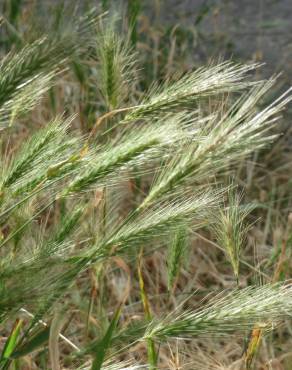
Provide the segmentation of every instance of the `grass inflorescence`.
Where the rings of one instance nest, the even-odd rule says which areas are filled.
[[[210,340],[232,334],[243,337],[256,327],[268,334],[292,316],[292,286],[285,278],[287,257],[291,242],[291,219],[286,228],[278,254],[277,273],[283,281],[264,281],[262,269],[249,259],[242,272],[240,267],[249,248],[248,237],[260,206],[254,202],[244,202],[243,194],[236,185],[236,169],[244,167],[254,153],[259,153],[279,138],[278,125],[282,112],[292,98],[289,90],[266,105],[264,99],[275,84],[276,78],[255,82],[250,76],[259,64],[244,65],[228,61],[195,69],[169,81],[154,82],[146,92],[141,88],[138,54],[137,29],[140,1],[135,1],[130,7],[130,30],[125,36],[118,18],[92,11],[59,34],[53,33],[26,43],[3,58],[0,65],[0,122],[3,133],[0,181],[0,308],[1,344],[0,369],[19,369],[27,360],[40,368],[49,361],[52,369],[126,369],[159,368],[167,350],[179,352],[178,340],[184,343],[201,338]],[[71,84],[75,87],[59,99],[67,106],[62,108],[62,113],[51,119],[50,105],[45,100],[37,117],[42,119],[37,128],[26,118],[35,116],[29,111],[38,109],[42,97],[56,84],[65,88]],[[227,285],[222,277],[219,293],[210,295],[203,289],[197,291],[193,283],[207,262],[216,271],[207,278],[219,274],[220,269],[231,276]],[[74,93],[78,85],[73,76],[78,64],[81,102],[88,91],[96,93],[97,103],[88,102],[96,114],[95,125],[78,125],[78,113],[85,117],[82,102],[74,115]],[[195,234],[215,239],[210,240],[220,255],[221,267],[215,267],[209,249],[201,250]],[[27,124],[27,136],[20,136],[21,121]],[[189,290],[190,299],[184,300],[186,286]],[[192,261],[202,255],[202,264]],[[98,81],[98,86],[92,87],[92,80]],[[131,351],[141,354],[135,359]],[[161,299],[157,308],[155,297]],[[73,107],[67,107],[71,98]],[[195,299],[202,294],[204,299]]]

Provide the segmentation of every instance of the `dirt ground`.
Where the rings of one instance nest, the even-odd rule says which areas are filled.
[[[169,26],[176,24],[181,24],[187,27],[195,26],[198,31],[204,36],[203,42],[198,43],[196,51],[202,58],[213,56],[214,58],[231,56],[236,59],[247,61],[254,60],[265,63],[263,70],[264,75],[269,76],[275,73],[283,72],[282,78],[286,84],[291,84],[292,76],[292,0],[286,0],[165,0],[159,2],[159,20]],[[153,12],[155,7],[148,2],[148,11]]]

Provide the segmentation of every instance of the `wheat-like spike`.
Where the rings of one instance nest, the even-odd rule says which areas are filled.
[[[212,227],[217,238],[219,245],[225,250],[233,269],[236,280],[239,276],[239,266],[241,251],[244,245],[249,226],[245,225],[246,218],[250,212],[254,209],[254,205],[251,204],[247,205],[241,205],[242,194],[235,193],[234,189],[230,189],[228,195],[228,202],[226,207],[221,209],[216,215],[215,213],[214,222]]]
[[[187,196],[177,196],[174,200],[168,199],[156,203],[153,207],[138,213],[132,215],[106,239],[98,242],[93,251],[93,260],[101,258],[112,253],[112,247],[115,253],[119,253],[130,248],[134,245],[136,247],[154,238],[159,238],[169,235],[171,231],[175,231],[187,225],[191,225],[193,229],[197,229],[208,223],[208,215],[210,211],[217,207],[223,194],[223,190],[215,191],[205,189],[198,193]]]
[[[56,74],[62,65],[75,53],[79,53],[85,50],[86,45],[88,46],[90,38],[89,33],[92,24],[96,22],[96,14],[91,12],[76,23],[73,28],[69,29],[61,34],[50,36],[46,35],[31,43],[26,45],[17,53],[10,53],[3,58],[0,64],[0,114],[1,112],[0,122],[3,126],[7,120],[11,122],[18,110],[22,112],[32,108],[39,99],[40,95],[51,87],[51,80]],[[20,109],[20,104],[24,104],[23,109]]]
[[[238,65],[231,62],[224,62],[217,65],[211,65],[199,68],[193,72],[189,72],[178,80],[172,83],[166,83],[159,86],[155,86],[148,92],[146,96],[141,102],[139,106],[126,115],[124,121],[130,121],[137,120],[149,115],[154,116],[163,112],[175,111],[185,109],[193,110],[196,102],[200,99],[209,96],[226,92],[237,91],[252,85],[252,83],[244,81],[246,74],[259,66],[255,64],[251,65]]]
[[[90,160],[90,153],[83,155],[82,150],[83,142],[82,138],[76,137],[72,137],[67,133],[67,129],[71,122],[72,118],[70,118],[65,121],[58,117],[44,128],[40,130],[24,143],[17,154],[7,156],[1,169],[0,184],[0,199],[1,207],[0,218],[2,223],[16,209],[30,200],[34,200],[37,195],[47,191],[48,198],[45,203],[39,201],[38,212],[41,212],[41,208],[45,209],[60,193],[64,187],[67,178],[71,178],[79,171],[83,164]],[[32,218],[24,224],[28,225]],[[7,239],[3,242],[7,243]]]
[[[141,207],[145,207],[149,203],[170,191],[185,184],[188,180],[200,182],[205,179],[208,179],[220,170],[224,170],[233,163],[246,156],[252,152],[261,148],[271,142],[276,136],[267,133],[275,124],[279,113],[292,98],[289,90],[269,106],[258,113],[255,104],[266,93],[275,80],[271,80],[264,84],[256,87],[249,93],[235,103],[229,111],[220,118],[219,117],[211,118],[211,121],[197,133],[197,140],[194,142],[187,142],[184,152],[180,153],[171,160],[169,164],[157,179]]]
[[[108,180],[107,176],[111,175],[113,179],[117,178],[119,173],[134,166],[138,167],[144,164],[150,165],[153,160],[161,159],[167,152],[167,148],[174,146],[184,137],[189,134],[183,132],[177,127],[169,122],[165,123],[161,122],[161,125],[156,124],[152,126],[148,126],[132,129],[126,129],[118,139],[116,144],[106,145],[99,148],[92,159],[69,185],[65,191],[65,195],[83,191],[90,189],[98,183],[101,185],[103,181]],[[98,156],[98,161],[94,160]],[[167,129],[167,135],[164,133]]]
[[[17,117],[33,109],[34,106],[39,102],[46,91],[52,86],[53,82],[53,78],[58,74],[58,70],[47,73],[40,73],[36,75],[34,79],[28,81],[16,91],[10,99],[4,102],[0,109],[0,124],[4,126],[7,122],[11,127]]]
[[[24,144],[16,156],[14,156],[13,160],[5,170],[3,170],[1,185],[1,189],[3,189],[10,186],[28,173],[31,175],[31,171],[43,161],[43,156],[47,154],[48,148],[50,149],[51,144],[56,145],[56,141],[60,140],[60,137],[64,136],[67,128],[70,123],[70,121],[64,124],[59,117],[44,128],[40,130],[35,134],[26,142]]]
[[[121,103],[127,99],[130,92],[129,83],[133,84],[135,67],[135,55],[130,46],[128,39],[123,39],[117,28],[118,19],[115,15],[110,18],[102,19],[100,27],[100,31],[97,40],[97,56],[99,64],[98,67],[98,79],[99,89],[104,100],[107,109],[110,110],[120,107]]]
[[[70,126],[71,118],[64,122],[61,118],[57,118],[30,138],[22,147],[17,154],[10,160],[6,160],[6,163],[2,170],[2,175],[0,181],[2,208],[6,207],[6,214],[12,206],[11,201],[18,205],[23,201],[27,200],[43,190],[48,188],[57,190],[61,180],[75,172],[82,165],[82,161],[86,161],[89,158],[81,156],[82,141],[79,137],[72,138],[66,134],[67,127]],[[1,214],[0,218],[5,214]]]
[[[144,339],[150,338],[158,340],[166,340],[169,338],[187,338],[199,336],[207,336],[222,335],[237,331],[245,331],[252,328],[254,324],[267,328],[272,328],[278,324],[281,320],[291,317],[292,292],[292,288],[291,284],[285,285],[276,284],[274,285],[266,285],[259,287],[251,286],[243,289],[239,289],[232,292],[224,292],[213,299],[207,307],[194,311],[188,310],[181,313],[177,312],[172,313],[165,317],[153,322],[145,332]]]

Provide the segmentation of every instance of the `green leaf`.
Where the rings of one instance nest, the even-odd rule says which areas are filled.
[[[23,322],[22,320],[17,319],[6,342],[1,355],[0,362],[9,358],[15,347],[19,336],[21,327]]]
[[[33,336],[32,336],[30,340],[29,340],[18,348],[16,351],[11,354],[11,358],[15,359],[26,355],[32,352],[37,349],[41,346],[48,341],[50,331],[50,327],[45,327],[40,331]]]
[[[106,352],[110,345],[112,340],[113,334],[117,326],[118,321],[121,313],[121,306],[119,306],[103,338],[98,342],[97,347],[97,353],[92,365],[91,370],[100,370],[105,358]]]

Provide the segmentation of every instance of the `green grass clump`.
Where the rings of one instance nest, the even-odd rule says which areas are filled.
[[[235,169],[254,153],[268,146],[278,137],[277,126],[279,115],[292,98],[288,91],[269,104],[262,106],[265,97],[275,82],[275,78],[265,81],[251,82],[250,74],[258,65],[243,65],[230,62],[208,65],[187,73],[175,80],[155,84],[147,91],[138,91],[137,56],[133,49],[137,42],[136,28],[130,28],[131,37],[120,34],[117,21],[106,18],[101,20],[92,12],[75,24],[71,32],[52,37],[47,35],[4,57],[0,67],[0,101],[1,127],[3,131],[0,185],[0,317],[1,333],[5,339],[0,360],[0,369],[17,369],[29,358],[39,367],[48,362],[53,370],[64,368],[96,369],[140,369],[149,365],[151,369],[159,368],[166,342],[172,347],[174,338],[184,340],[218,337],[233,333],[243,336],[257,325],[269,332],[291,317],[292,309],[292,291],[289,282],[257,284],[252,280],[240,286],[242,251],[247,243],[248,217],[255,206],[243,205],[235,186],[228,185]],[[65,84],[73,78],[71,68],[75,61],[86,64],[89,82],[82,78],[83,89],[92,90],[92,76],[97,77],[96,95],[102,108],[91,129],[79,130],[77,117],[66,112],[51,120],[39,122],[42,127],[37,129],[28,123],[28,135],[17,139],[23,143],[16,145],[14,135],[19,133],[20,115],[32,109],[52,86],[52,81]],[[195,290],[191,285],[191,299],[182,301],[177,292],[180,287],[180,272],[186,273],[187,263],[182,263],[195,247],[195,233],[202,236],[214,232],[220,248],[226,252],[220,257],[225,263],[225,254],[230,262],[236,279],[229,288],[211,298],[205,293],[203,303],[193,302]],[[141,262],[161,251],[167,250],[167,259],[159,259],[160,266],[167,266],[165,289],[154,284],[158,296],[165,296],[163,314],[152,308],[152,297],[147,293],[155,276],[154,268],[144,275]],[[139,346],[148,346],[148,359],[134,361],[128,351]],[[144,309],[136,315],[133,307],[138,299],[134,292],[138,284]],[[113,264],[120,273],[109,290]],[[72,331],[71,320],[78,320]],[[135,273],[138,264],[139,278]]]

